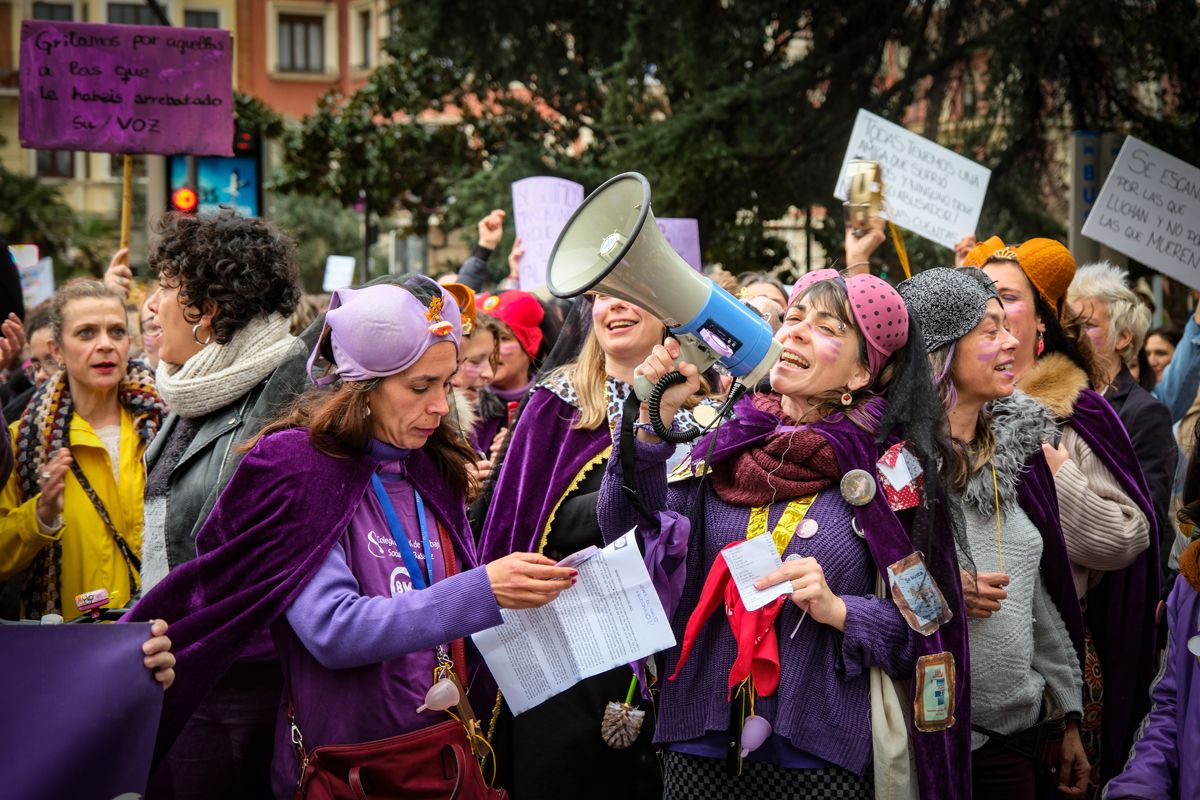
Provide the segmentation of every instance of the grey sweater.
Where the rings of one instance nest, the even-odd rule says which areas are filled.
[[[1015,504],[1001,516],[1000,551],[1003,555],[1003,571],[1009,575],[1008,595],[1000,610],[987,619],[971,618],[968,623],[972,688],[972,722],[1006,735],[1034,725],[1039,720],[1043,690],[1048,688],[1058,705],[1066,711],[1082,712],[1082,680],[1066,626],[1043,584],[1039,568],[1043,545],[1040,533],[1019,505]],[[978,572],[1001,572],[997,546],[996,517],[966,503],[963,507],[968,542]],[[987,742],[987,737],[977,733],[973,735],[975,749]]]

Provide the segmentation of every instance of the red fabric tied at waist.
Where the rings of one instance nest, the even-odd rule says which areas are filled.
[[[732,698],[732,688],[749,676],[753,677],[755,689],[759,696],[769,696],[777,690],[780,676],[780,661],[778,643],[774,623],[787,597],[780,597],[762,608],[752,612],[746,609],[723,556],[719,554],[709,571],[697,608],[690,615],[685,631],[681,654],[675,670],[669,679],[675,680],[688,658],[696,639],[707,620],[723,599],[729,625],[737,643],[737,655],[730,671],[728,683],[728,697]],[[723,550],[741,543],[733,542]]]

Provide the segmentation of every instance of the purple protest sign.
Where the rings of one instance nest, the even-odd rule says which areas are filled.
[[[142,645],[149,636],[149,624],[6,625],[0,628],[0,708],[4,708],[4,723],[0,727],[0,782],[5,796],[29,798],[95,798],[140,797],[145,792],[163,698],[163,690],[143,663]]]
[[[658,225],[668,243],[688,264],[698,271],[702,270],[702,262],[698,224],[698,220],[693,218],[671,218],[655,217]]]
[[[531,177],[512,183],[513,212],[516,235],[522,239],[522,246],[525,251],[520,264],[519,285],[522,290],[531,291],[546,284],[546,270],[550,254],[560,232],[584,198],[583,186],[572,181],[551,177]]]
[[[232,38],[226,30],[35,21],[26,20],[21,26],[19,142],[25,148],[78,150],[127,154],[138,153],[231,156],[233,139]]]

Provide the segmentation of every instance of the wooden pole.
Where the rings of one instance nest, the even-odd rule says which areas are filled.
[[[133,155],[125,154],[123,168],[123,190],[120,227],[120,248],[129,248],[133,199]],[[128,265],[128,253],[125,257],[125,264]]]

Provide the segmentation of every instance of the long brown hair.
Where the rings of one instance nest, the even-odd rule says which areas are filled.
[[[310,442],[315,449],[330,456],[343,458],[363,455],[371,438],[371,421],[367,413],[369,397],[381,382],[381,378],[359,382],[339,382],[331,389],[314,387],[300,397],[250,439],[238,447],[241,452],[248,452],[262,438],[276,432],[296,428],[308,428]],[[470,502],[477,496],[480,487],[468,468],[476,459],[475,453],[455,429],[448,414],[423,446],[431,455],[439,473],[454,494]]]

